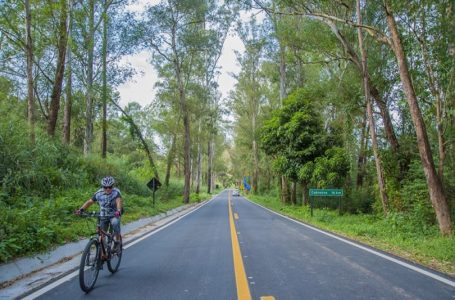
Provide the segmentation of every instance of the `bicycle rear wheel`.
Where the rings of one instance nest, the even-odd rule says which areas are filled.
[[[111,273],[115,273],[118,269],[121,261],[122,255],[122,239],[120,235],[119,241],[118,239],[119,244],[116,250],[114,247],[115,247],[114,243],[112,243],[111,254],[110,258],[107,262],[108,269]]]
[[[83,252],[81,259],[79,271],[79,280],[81,289],[86,293],[90,292],[93,288],[96,282],[98,276],[99,270],[99,265],[101,261],[100,255],[101,251],[99,242],[95,239],[91,239],[86,246]]]

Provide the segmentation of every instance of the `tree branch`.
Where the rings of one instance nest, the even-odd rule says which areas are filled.
[[[133,120],[131,116],[127,113],[112,99],[111,98],[111,103],[120,110],[125,117],[130,126],[132,126],[138,138],[140,139],[145,151],[147,156],[149,160],[149,162],[155,177],[159,180],[159,176],[158,172],[147,143],[146,142],[139,128]]]

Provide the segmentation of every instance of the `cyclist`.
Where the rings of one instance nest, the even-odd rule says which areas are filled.
[[[122,209],[122,200],[120,191],[118,188],[114,188],[115,181],[113,177],[107,176],[101,180],[101,188],[77,210],[76,209],[76,214],[79,215],[90,206],[96,202],[98,202],[100,209],[100,216],[114,216],[108,219],[102,217],[100,226],[103,230],[107,230],[110,221],[114,234],[114,251],[119,251],[119,244],[116,240],[120,240],[120,220]]]

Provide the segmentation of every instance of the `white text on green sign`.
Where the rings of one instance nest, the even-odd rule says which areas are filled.
[[[310,189],[309,191],[309,195],[312,196],[333,197],[342,196],[344,195],[344,193],[343,189]]]

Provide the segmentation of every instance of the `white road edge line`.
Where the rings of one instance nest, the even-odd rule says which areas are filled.
[[[79,269],[75,271],[40,289],[36,291],[31,294],[24,297],[23,300],[31,300],[36,298],[51,290],[78,275]],[[177,222],[188,215],[198,210],[209,203],[220,195],[218,194],[211,199],[205,203],[183,215],[176,218],[168,223],[132,242],[126,245],[123,249],[126,249],[153,235]]]
[[[368,252],[400,265],[417,272],[432,278],[455,288],[455,282],[443,277],[425,270],[412,265],[379,252],[369,248],[363,246],[337,236],[314,227],[310,225],[300,222],[284,215],[282,215],[270,209],[263,206],[252,201],[247,199],[249,202],[261,207],[264,209],[269,211],[277,215],[287,219],[301,225],[328,236]]]

